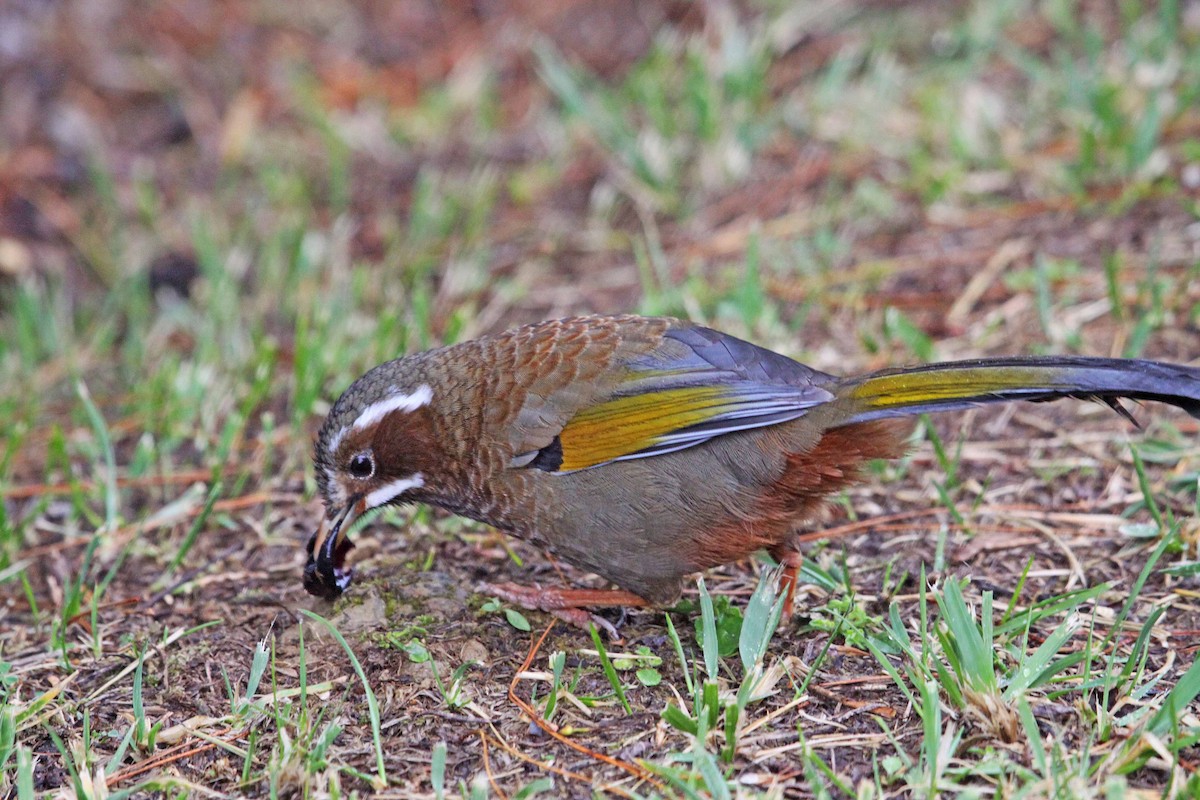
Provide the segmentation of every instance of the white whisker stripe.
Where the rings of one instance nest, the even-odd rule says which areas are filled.
[[[424,483],[423,474],[416,473],[412,476],[395,480],[372,491],[365,497],[365,504],[368,509],[384,505],[397,497],[402,493],[411,489],[423,487]]]
[[[329,504],[334,507],[340,507],[344,505],[346,500],[346,496],[337,477],[336,469],[327,466],[325,473],[328,479]]]
[[[378,422],[391,413],[397,411],[411,412],[430,403],[433,396],[431,388],[428,384],[422,384],[411,394],[396,394],[371,404],[365,409],[353,423],[351,428],[355,430],[365,428]]]

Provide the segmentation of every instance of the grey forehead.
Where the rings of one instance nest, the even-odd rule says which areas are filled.
[[[318,438],[318,456],[329,453],[329,445],[338,434],[348,429],[366,407],[391,394],[411,391],[418,381],[418,376],[413,375],[411,367],[412,358],[401,358],[382,363],[362,375],[351,384],[335,402],[325,420]]]
[[[337,400],[331,410],[328,419],[339,427],[353,423],[362,409],[391,395],[399,393],[410,394],[418,389],[420,384],[426,382],[422,365],[423,359],[418,356],[411,356],[385,362],[373,368],[354,381]]]

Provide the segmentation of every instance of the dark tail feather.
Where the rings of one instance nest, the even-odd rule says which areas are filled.
[[[1045,401],[1068,397],[1103,402],[1132,419],[1118,401],[1122,398],[1163,402],[1180,408],[1200,419],[1200,368],[1143,360],[1053,356],[1049,357],[1019,357],[948,362],[908,368],[890,369],[843,381],[835,394],[851,404],[852,413],[847,423],[939,411],[961,409],[982,404],[1020,400]]]

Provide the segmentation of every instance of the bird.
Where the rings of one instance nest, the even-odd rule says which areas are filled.
[[[669,606],[679,598],[686,577],[764,550],[787,565],[795,588],[798,527],[820,510],[830,496],[862,480],[868,461],[902,456],[916,415],[993,403],[1073,398],[1103,402],[1133,421],[1120,399],[1161,401],[1200,418],[1200,367],[1145,360],[1071,356],[1018,356],[942,362],[841,377],[813,369],[789,357],[699,324],[671,318],[625,315],[573,317],[546,321],[381,363],[354,381],[333,404],[315,440],[315,476],[326,512],[309,540],[303,583],[309,593],[332,600],[348,588],[354,572],[346,567],[351,522],[373,508],[419,502],[482,522],[538,546],[611,584],[610,589],[500,586],[488,588],[509,600],[583,624],[589,606]]]

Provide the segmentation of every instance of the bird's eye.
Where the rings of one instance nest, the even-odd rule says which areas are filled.
[[[353,477],[361,479],[369,478],[374,474],[375,468],[375,464],[373,459],[368,453],[358,453],[350,459],[348,467],[350,473]]]

